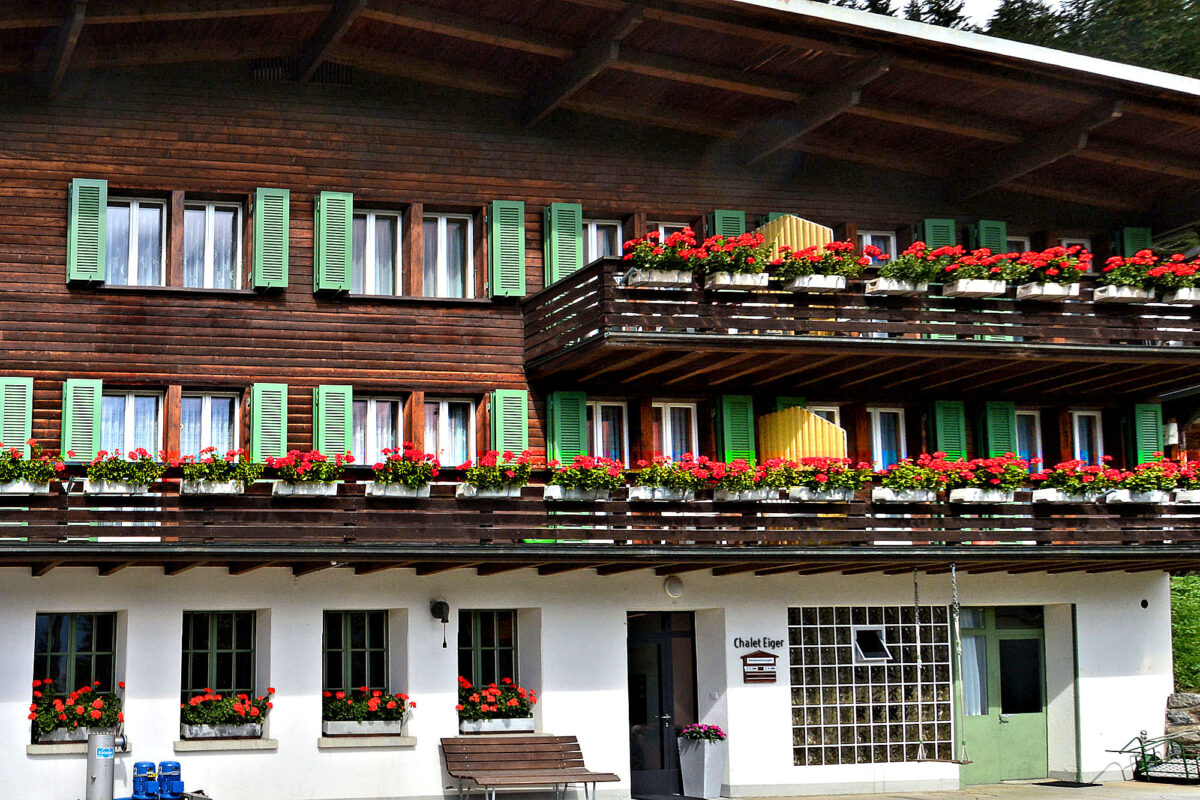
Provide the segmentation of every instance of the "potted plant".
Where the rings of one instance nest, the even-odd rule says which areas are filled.
[[[386,688],[372,690],[365,686],[347,693],[343,691],[323,691],[322,716],[322,734],[328,736],[401,735],[408,716],[407,711],[417,706],[405,693],[391,694]]]
[[[852,502],[857,491],[865,486],[871,479],[870,465],[864,462],[856,465],[850,459],[831,457],[807,457],[794,461],[771,460],[766,463],[767,473],[766,481],[771,485],[786,489],[788,500],[802,502]]]
[[[330,497],[337,495],[337,485],[346,465],[353,463],[353,456],[349,453],[335,455],[332,461],[325,455],[315,450],[306,452],[291,450],[282,458],[266,457],[266,464],[276,470],[280,480],[273,484],[272,495],[291,497]]]
[[[230,450],[222,457],[216,457],[216,447],[208,447],[201,451],[199,457],[185,456],[178,460],[183,472],[182,493],[197,495],[235,495],[244,493],[246,485],[256,482],[264,470],[263,465],[251,462],[243,449]]]
[[[713,496],[714,502],[760,502],[778,497],[778,491],[764,482],[766,468],[739,458],[727,464],[717,461],[709,462],[708,468],[711,480],[715,482]]]
[[[1115,504],[1163,504],[1169,501],[1171,492],[1177,485],[1178,464],[1164,458],[1161,452],[1153,453],[1154,460],[1139,464],[1131,471],[1125,471],[1120,479],[1106,497],[1106,503]]]
[[[946,453],[939,451],[932,454],[921,454],[917,459],[905,458],[878,473],[882,485],[873,489],[871,499],[873,503],[930,503],[936,500],[938,491],[948,480],[949,463],[945,461]]]
[[[642,238],[628,241],[623,244],[623,258],[630,266],[623,279],[623,285],[632,288],[661,288],[668,289],[691,288],[693,284],[693,271],[685,256],[681,255],[681,251],[691,251],[696,245],[695,232],[689,227],[673,233],[660,242],[660,234],[656,231],[652,231]]]
[[[534,731],[533,707],[537,702],[537,694],[514,683],[511,678],[502,678],[499,684],[493,683],[477,689],[460,675],[457,708],[460,733],[491,733],[530,732]]]
[[[779,245],[779,257],[771,262],[775,276],[785,281],[783,288],[794,292],[825,293],[845,290],[848,278],[859,277],[872,258],[883,256],[881,249],[872,245],[866,246],[861,254],[857,254],[855,245],[850,242],[830,242],[822,247],[812,246],[794,252],[789,245]]]
[[[253,699],[248,695],[225,696],[206,687],[203,694],[192,696],[186,703],[180,703],[180,734],[183,739],[261,738],[264,723],[273,705],[271,699],[275,692],[274,688],[269,688],[266,694]]]
[[[634,485],[629,488],[628,499],[632,501],[693,501],[696,490],[704,487],[711,475],[708,468],[709,460],[705,455],[696,460],[691,453],[684,453],[677,462],[656,454],[651,461],[643,460],[637,462],[638,471],[633,474]]]
[[[1197,288],[1197,273],[1200,269],[1200,257],[1188,262],[1183,254],[1175,253],[1147,271],[1147,281],[1152,288],[1165,291],[1161,301],[1169,304],[1190,305],[1200,302],[1200,288]]]
[[[688,797],[716,799],[720,797],[726,759],[727,735],[719,726],[697,723],[686,726],[678,731],[679,753],[684,795]]]
[[[1139,303],[1152,301],[1155,294],[1148,281],[1148,271],[1157,265],[1158,259],[1150,250],[1136,251],[1134,256],[1127,258],[1116,256],[1109,258],[1102,269],[1098,281],[1101,285],[1094,290],[1093,298],[1096,303]]]
[[[1016,294],[1017,300],[1032,300],[1048,302],[1060,302],[1080,296],[1079,279],[1091,264],[1093,254],[1077,245],[1067,247],[1055,246],[1042,251],[1031,251],[1021,254],[1013,266],[1013,280],[1018,283]]]
[[[993,253],[989,248],[980,248],[967,253],[960,254],[942,268],[941,276],[946,282],[943,287],[943,295],[947,297],[979,298],[1003,296],[1006,291],[1007,283],[1015,274],[1013,266],[1018,253]]]
[[[31,456],[25,459],[22,448],[4,448],[0,444],[0,495],[22,495],[49,494],[51,481],[65,470],[65,466],[59,459],[54,459],[42,449],[35,439],[28,439],[27,444],[31,450]]]
[[[1007,503],[1013,501],[1015,491],[1029,479],[1029,462],[1010,452],[998,457],[951,462],[948,472],[949,499],[950,503]]]
[[[1036,487],[1032,493],[1032,502],[1039,504],[1073,504],[1098,501],[1122,476],[1121,471],[1104,465],[1092,465],[1080,460],[1070,460],[1055,465],[1053,469],[1031,474],[1030,478]],[[1110,461],[1112,456],[1104,456],[1101,461]]]
[[[164,464],[158,462],[142,447],[129,452],[124,458],[118,449],[111,454],[101,449],[87,467],[84,489],[85,494],[98,495],[148,494],[151,485],[158,482],[166,468]]]
[[[117,683],[117,692],[107,693],[99,691],[99,681],[70,692],[65,698],[55,695],[51,678],[32,681],[33,692],[28,718],[32,723],[33,734],[39,743],[86,742],[89,732],[111,730],[124,723],[121,692],[126,688],[124,682]]]
[[[1180,466],[1177,475],[1177,484],[1173,499],[1173,503],[1191,505],[1200,504],[1200,462],[1188,462]]]
[[[469,498],[520,498],[521,488],[527,485],[533,468],[544,463],[543,459],[526,449],[517,457],[510,451],[505,451],[502,455],[494,451],[489,451],[479,460],[479,464],[475,465],[469,460],[458,467],[466,472],[466,482],[457,487],[455,496]]]
[[[625,485],[623,464],[609,458],[584,455],[577,455],[569,466],[559,467],[557,462],[551,461],[549,465],[553,471],[548,484],[545,488],[544,499],[548,501],[571,501],[578,502],[608,500],[612,491]]]
[[[768,288],[769,276],[766,271],[771,250],[766,246],[763,234],[752,232],[733,237],[714,236],[707,238],[696,252],[682,252],[699,272],[706,276],[704,286],[708,290],[763,290]]]
[[[918,240],[904,250],[900,255],[884,264],[875,279],[866,282],[866,295],[897,296],[911,296],[926,293],[929,281],[940,274],[942,268],[952,258],[961,253],[961,247],[943,247],[929,250],[924,242]]]
[[[373,465],[374,480],[365,484],[365,496],[414,499],[430,497],[430,481],[439,475],[440,464],[433,455],[414,449],[412,443],[406,441],[402,448],[385,448],[382,452],[384,460]]]

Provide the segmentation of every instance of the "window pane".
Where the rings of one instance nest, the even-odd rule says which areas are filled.
[[[440,403],[434,402],[425,403],[425,430],[424,434],[426,451],[433,454],[441,461],[449,466],[457,466],[459,462],[452,464],[442,451],[439,435],[440,425]]]
[[[372,457],[382,459],[382,450],[394,448],[398,445],[397,434],[398,403],[391,401],[376,401],[375,416],[375,441],[376,449]]]
[[[964,714],[968,716],[988,714],[987,668],[986,659],[986,638],[982,636],[965,636],[961,638],[962,648],[963,684],[963,704]]]
[[[455,465],[463,463],[470,457],[469,438],[471,406],[466,403],[447,403],[449,434],[449,440],[447,444],[448,456],[448,464]]]
[[[367,453],[367,438],[366,423],[368,404],[366,400],[354,400],[353,405],[353,453],[358,460],[371,458]],[[371,463],[368,459],[361,463]]]
[[[437,273],[437,263],[439,250],[438,243],[438,223],[437,218],[425,218],[423,222],[423,295],[428,296],[438,296]]]
[[[203,447],[202,440],[202,420],[203,398],[194,396],[184,396],[181,400],[181,455],[198,456]]]
[[[595,258],[620,255],[620,234],[619,225],[608,223],[597,225],[596,233],[596,247]]]
[[[109,204],[106,216],[107,231],[106,238],[106,283],[121,285],[128,284],[130,212],[129,206],[124,204]]]
[[[125,451],[124,439],[125,433],[125,396],[112,396],[104,395],[102,399],[101,449],[111,453],[117,450]]]
[[[138,210],[138,260],[137,285],[159,285],[161,281],[162,237],[162,207],[155,204],[142,204]]]
[[[361,294],[365,292],[365,271],[366,249],[367,217],[356,214],[353,218],[352,237],[353,244],[352,267],[352,293]]]
[[[812,414],[832,423],[837,424],[837,410],[832,408],[814,408],[810,410]]]
[[[888,261],[893,254],[893,249],[892,238],[887,236],[874,235],[870,237],[870,243],[879,248],[883,251],[883,255],[875,259],[876,262],[882,263]]]
[[[673,407],[669,409],[670,415],[670,457],[676,459],[693,450],[692,443],[692,416],[690,408],[682,407]]]
[[[385,295],[395,294],[395,258],[397,243],[397,220],[393,217],[376,218],[375,235],[375,293]]]
[[[1090,464],[1098,464],[1100,455],[1097,451],[1098,449],[1095,417],[1088,415],[1077,415],[1075,424],[1076,434],[1076,457]]]
[[[590,403],[586,405],[586,435],[587,439],[586,444],[586,453],[590,455],[597,455],[597,450],[594,427],[595,407]]]
[[[158,449],[158,396],[136,396],[134,400],[134,426],[132,448],[144,448],[154,456]]]
[[[656,406],[652,408],[652,437],[656,445],[659,454],[665,454],[669,449],[664,438],[664,432],[663,411],[662,407]]]
[[[184,286],[192,288],[203,288],[204,266],[205,220],[205,208],[186,208],[184,218],[185,233],[184,238]]]
[[[900,436],[900,418],[898,412],[877,412],[877,432],[879,439],[875,450],[880,462],[877,466],[882,469],[899,461],[901,457]]]
[[[624,428],[623,407],[616,405],[600,405],[601,423],[601,456],[623,462],[625,458],[624,447]]]
[[[448,219],[446,223],[446,297],[467,297],[467,223],[463,220]]]
[[[1042,688],[1041,639],[1026,639],[1000,639],[999,644],[999,656],[1001,703],[1000,713],[1007,714],[1040,713],[1042,709]]]
[[[235,407],[236,408],[235,398],[229,397],[213,397],[210,401],[210,432],[211,440],[210,445],[216,448],[218,455],[223,455],[234,448]]]
[[[236,287],[237,241],[237,211],[230,208],[216,208],[214,212],[213,257],[213,288],[232,289]]]
[[[1032,414],[1018,414],[1016,418],[1017,428],[1017,441],[1018,455],[1022,458],[1027,460],[1041,455],[1041,444],[1037,436],[1037,416]]]

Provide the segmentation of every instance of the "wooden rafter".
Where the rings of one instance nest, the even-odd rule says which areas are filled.
[[[1192,180],[1200,180],[1200,159],[1191,158],[1159,149],[1109,140],[1098,141],[1094,139],[1088,142],[1088,146],[1076,154],[1077,157],[1100,163],[1113,164],[1125,167]]]
[[[300,0],[155,0],[155,3],[136,3],[126,7],[114,6],[93,11],[85,22],[90,25],[104,25],[224,19],[272,15],[312,13],[327,10],[331,2],[304,2]],[[0,30],[10,30],[55,27],[61,23],[61,18],[45,14],[46,7],[54,5],[41,0],[27,0],[23,5],[14,0],[0,5]]]
[[[55,98],[68,69],[82,30],[86,13],[86,0],[73,0],[67,18],[60,29],[49,65],[46,94],[48,98]]]
[[[114,562],[103,566],[98,569],[98,575],[102,577],[111,576],[135,564],[133,561],[122,561],[120,562]]]
[[[248,562],[231,565],[228,569],[228,574],[232,576],[238,576],[262,569],[273,565],[277,562],[271,561],[258,561],[256,562]]]
[[[172,564],[168,566],[164,566],[164,576],[175,576],[199,567],[205,566],[207,562],[202,560],[192,561]]]
[[[1025,133],[1015,124],[947,108],[932,109],[927,106],[894,100],[864,99],[861,103],[848,109],[848,113],[861,117],[986,141],[1008,144],[1020,143],[1025,137]]]
[[[321,64],[336,47],[367,6],[368,0],[338,0],[330,10],[318,29],[305,44],[297,58],[295,69],[297,79],[303,82],[311,79]]]
[[[569,44],[537,32],[495,20],[417,5],[399,0],[374,0],[363,17],[399,26],[532,54],[562,59],[570,58],[576,50]]]
[[[701,62],[622,48],[618,58],[612,63],[611,68],[633,74],[675,81],[722,91],[728,91],[775,100],[795,103],[807,95],[797,88],[796,81],[766,76],[758,76],[748,72],[730,69]]]
[[[40,577],[44,576],[57,567],[61,566],[64,562],[60,560],[52,560],[43,562],[36,563],[31,566],[31,573],[32,577]]]

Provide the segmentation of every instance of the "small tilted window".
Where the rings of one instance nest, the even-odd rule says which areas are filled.
[[[853,638],[856,663],[879,662],[892,661],[892,656],[884,641],[884,627],[853,627]]]

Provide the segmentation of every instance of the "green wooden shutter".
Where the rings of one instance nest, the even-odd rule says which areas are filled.
[[[287,452],[287,432],[288,388],[286,384],[255,383],[251,388],[251,440],[250,455],[253,460],[261,462],[267,457],[283,457]]]
[[[1120,230],[1118,234],[1118,240],[1120,255],[1126,258],[1132,257],[1137,252],[1141,250],[1147,250],[1152,248],[1152,237],[1150,228],[1132,227],[1127,227]]]
[[[501,452],[510,451],[515,454],[519,454],[528,449],[528,392],[524,390],[496,390],[491,393],[491,431],[492,449]]]
[[[106,267],[106,242],[107,180],[75,179],[71,182],[69,198],[66,277],[68,282],[102,283],[105,279]]]
[[[547,450],[548,458],[558,460],[564,464],[570,464],[577,455],[584,455],[588,454],[587,441],[587,413],[586,396],[585,392],[559,391],[548,395],[548,433]]]
[[[765,224],[773,221],[781,217],[791,214],[791,212],[779,212],[776,211],[772,212],[768,212],[761,220],[761,224]]]
[[[920,228],[920,237],[930,249],[946,246],[952,246],[956,244],[956,224],[954,219],[926,218]]]
[[[1152,461],[1154,453],[1160,453],[1164,450],[1163,439],[1162,413],[1160,404],[1134,404],[1130,417],[1130,451],[1133,461],[1129,466]]]
[[[61,454],[72,460],[87,462],[95,458],[99,447],[101,428],[101,411],[102,381],[98,379],[66,379],[63,388],[62,436]],[[67,451],[74,451],[74,457],[67,456]]]
[[[260,187],[256,189],[253,212],[253,285],[255,289],[287,288],[288,283],[290,190],[286,189]]]
[[[353,440],[353,391],[350,385],[319,385],[313,389],[313,425],[314,449],[329,456],[350,452]]]
[[[720,407],[721,459],[727,462],[740,458],[751,461],[756,457],[753,399],[747,395],[725,395],[720,398]]]
[[[961,401],[935,401],[933,409],[935,450],[945,452],[947,459],[967,458],[966,433],[966,421],[964,405]]]
[[[795,407],[806,408],[806,398],[802,397],[791,396],[789,397],[776,397],[775,411],[779,411]]]
[[[582,229],[582,205],[572,203],[553,203],[545,209],[544,245],[548,285],[567,277],[582,268],[584,259],[584,245]]]
[[[352,284],[352,249],[353,195],[345,192],[321,192],[316,200],[314,226],[314,291],[348,292]]]
[[[972,248],[987,248],[993,253],[1003,253],[1008,252],[1007,241],[1007,226],[1005,221],[985,220],[980,220],[971,228],[972,236]]]
[[[27,459],[30,455],[30,448],[27,442],[32,436],[32,410],[33,378],[8,377],[0,379],[0,447],[21,449]]]
[[[489,273],[488,288],[490,297],[523,297],[526,291],[525,258],[525,238],[524,203],[520,201],[492,201],[488,216],[488,245]]]
[[[726,237],[736,237],[746,232],[746,216],[744,211],[721,209],[716,209],[708,217],[709,236],[718,235]]]
[[[983,416],[983,430],[987,456],[992,459],[1010,453],[1018,453],[1015,405],[1011,402],[1001,401],[990,401],[985,404]]]

